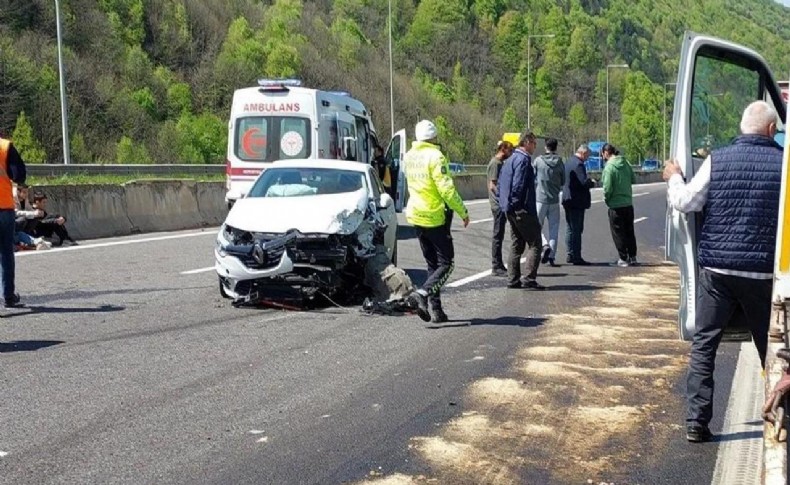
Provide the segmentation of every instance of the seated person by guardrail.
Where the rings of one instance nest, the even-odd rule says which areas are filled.
[[[71,245],[77,245],[77,243],[69,234],[65,226],[66,218],[60,215],[52,215],[47,213],[46,208],[48,199],[45,194],[38,192],[33,195],[33,208],[39,211],[38,216],[27,221],[25,225],[25,232],[35,237],[54,239],[53,236],[57,236],[58,240],[52,242],[54,246]]]
[[[15,250],[45,250],[51,248],[51,244],[42,238],[35,238],[25,232],[26,228],[27,222],[37,217],[44,217],[44,212],[40,210],[30,208],[28,199],[29,195],[29,189],[27,185],[21,184],[13,188],[15,205]]]

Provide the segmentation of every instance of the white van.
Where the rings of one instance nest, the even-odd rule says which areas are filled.
[[[226,201],[229,207],[238,199],[245,195],[262,171],[275,161],[291,159],[340,159],[370,164],[374,156],[373,147],[378,141],[369,110],[363,104],[348,93],[318,90],[302,87],[300,80],[278,80],[260,79],[257,86],[235,90],[230,114],[226,169]]]

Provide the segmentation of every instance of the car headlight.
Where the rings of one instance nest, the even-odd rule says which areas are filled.
[[[227,256],[226,248],[230,245],[230,240],[229,242],[225,235],[226,227],[224,223],[220,229],[217,236],[216,243],[216,249],[219,256],[223,258]]]

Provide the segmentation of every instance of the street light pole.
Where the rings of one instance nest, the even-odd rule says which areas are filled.
[[[628,64],[611,64],[606,66],[606,142],[610,144],[609,116],[609,68],[629,68]]]
[[[391,137],[394,136],[394,102],[393,69],[392,37],[392,0],[389,0],[389,21],[388,19],[389,27],[389,59],[390,81],[390,92],[391,126]]]
[[[667,115],[667,111],[666,107],[667,105],[666,101],[667,95],[667,86],[676,86],[677,83],[664,83],[664,89],[663,112],[663,126],[662,145],[662,149],[663,161],[667,160],[666,145],[666,135]]]
[[[59,77],[60,87],[62,125],[63,149],[63,160],[66,165],[70,164],[70,154],[69,139],[68,120],[67,107],[64,65],[63,61],[60,4],[59,0],[55,0],[57,36]]]
[[[533,35],[528,35],[528,73],[527,86],[527,112],[528,116],[527,125],[527,131],[529,131],[531,126],[531,38],[551,38],[555,37],[555,34],[535,34]]]

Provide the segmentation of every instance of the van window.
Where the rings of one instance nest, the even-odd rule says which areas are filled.
[[[341,151],[343,160],[352,161],[358,161],[357,154],[357,149],[356,142],[357,144],[356,130],[354,124],[343,121],[338,121]]]
[[[235,148],[235,154],[240,160],[255,162],[271,162],[283,159],[306,158],[310,156],[311,141],[310,136],[310,120],[306,118],[294,117],[261,116],[239,118],[236,123]]]
[[[357,144],[358,160],[368,164],[372,161],[373,157],[372,153],[374,148],[370,144],[369,127],[366,119],[359,117],[355,117],[357,136]]]

